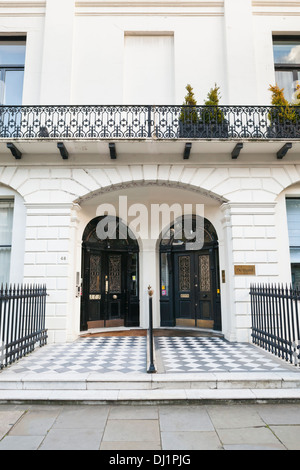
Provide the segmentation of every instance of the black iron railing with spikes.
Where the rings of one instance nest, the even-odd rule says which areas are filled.
[[[275,355],[299,367],[300,361],[300,291],[290,286],[266,285],[251,285],[250,289],[251,305],[252,329],[252,339],[253,343]]]
[[[46,300],[47,293],[45,285],[37,285],[27,286],[22,285],[20,286],[0,286],[0,369],[5,367],[31,352],[35,349],[36,345],[43,346],[47,343],[47,331],[45,328],[45,322]]]

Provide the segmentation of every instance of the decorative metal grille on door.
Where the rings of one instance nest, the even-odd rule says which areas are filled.
[[[101,274],[101,256],[99,255],[91,255],[90,258],[90,294],[99,294],[101,289],[100,290]]]
[[[190,256],[180,256],[179,259],[179,290],[182,291],[189,291],[190,289]]]
[[[114,256],[109,256],[109,293],[121,293],[121,255],[112,255]]]
[[[209,255],[199,255],[199,269],[200,287],[200,291],[202,291],[207,292],[211,290],[210,269],[210,260]]]

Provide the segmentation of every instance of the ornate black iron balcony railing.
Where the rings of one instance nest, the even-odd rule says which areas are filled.
[[[293,107],[290,121],[284,117],[284,111],[281,107],[265,106],[228,106],[212,107],[202,106],[192,107],[179,105],[175,106],[130,105],[64,106],[0,106],[0,138],[8,139],[145,139],[149,138],[162,139],[176,139],[180,138],[203,139],[300,139],[300,107]]]

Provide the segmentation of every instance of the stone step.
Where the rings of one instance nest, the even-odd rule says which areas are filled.
[[[30,373],[18,374],[0,374],[0,403],[29,401],[34,402],[55,402],[106,403],[110,402],[119,403],[184,402],[182,401],[193,402],[236,401],[287,400],[296,401],[300,400],[300,373],[290,371],[279,373],[214,373],[192,374],[99,374],[95,373],[81,374],[34,374]]]
[[[270,401],[276,403],[287,401],[291,403],[294,402],[300,403],[300,389],[245,389],[167,389],[143,390],[68,390],[0,390],[0,404],[11,403],[21,403],[25,402],[36,403],[46,403],[101,404],[113,403],[116,404],[142,404],[161,403],[165,404],[170,403],[206,403],[231,402],[264,403]]]
[[[194,374],[190,373],[174,374],[135,374],[109,373],[105,374],[95,373],[71,373],[61,374],[57,373],[53,374],[46,373],[0,374],[0,390],[42,390],[46,389],[51,390],[126,390],[131,389],[138,390],[177,389],[199,389],[206,390],[229,389],[285,389],[300,388],[300,372],[272,372],[268,373],[264,372],[250,373],[200,373]]]

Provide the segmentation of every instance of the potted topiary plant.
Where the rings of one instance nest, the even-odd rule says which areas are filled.
[[[223,111],[219,108],[220,94],[220,88],[215,84],[214,88],[211,88],[204,103],[205,107],[201,113],[201,117],[203,132],[202,131],[203,137],[228,137],[228,123],[224,115]]]
[[[272,94],[271,102],[272,106],[268,115],[271,125],[268,131],[268,137],[283,138],[296,137],[300,137],[300,107],[298,111],[299,103],[292,105],[286,100],[284,93],[284,88],[280,89],[277,83],[274,87],[270,85],[269,90]],[[298,97],[300,93],[300,86],[297,84],[296,95]]]
[[[197,108],[197,103],[194,97],[193,89],[189,83],[186,87],[187,93],[185,97],[185,101],[182,106],[179,118],[179,137],[190,137],[192,138],[199,137],[199,128],[198,130],[199,118]]]

